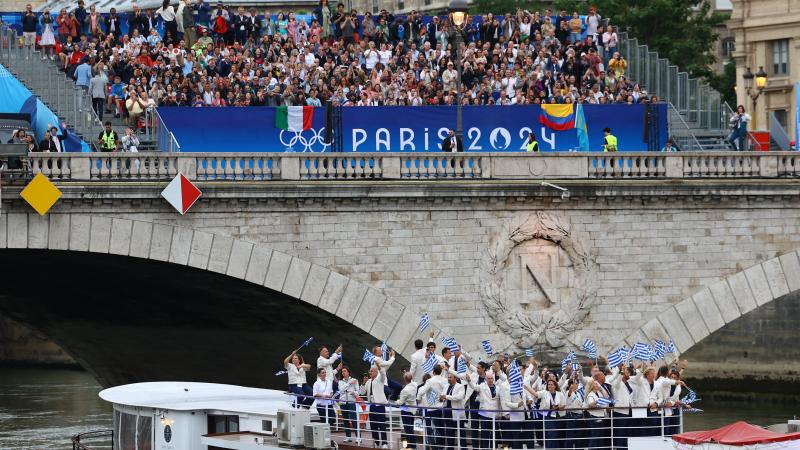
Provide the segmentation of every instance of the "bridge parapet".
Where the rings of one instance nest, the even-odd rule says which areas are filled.
[[[709,152],[643,153],[626,152],[622,153],[541,153],[537,154],[499,153],[423,154],[417,153],[289,153],[281,154],[249,153],[31,153],[30,166],[34,173],[42,173],[52,179],[81,181],[158,180],[170,179],[180,172],[193,181],[249,181],[366,179],[379,180],[493,179],[500,180],[591,179],[685,179],[708,178],[773,178],[800,175],[800,154],[793,152]]]

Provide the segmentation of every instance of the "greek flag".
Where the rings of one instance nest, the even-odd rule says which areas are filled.
[[[667,346],[666,345],[663,341],[657,340],[655,342],[654,348],[654,352],[656,359],[663,359],[665,358]]]
[[[691,389],[688,389],[688,393],[682,400],[681,398],[681,403],[688,405],[695,402],[701,400],[697,398],[696,392]]]
[[[431,356],[425,362],[423,365],[423,369],[425,373],[431,373],[436,365],[437,365],[437,360],[434,354],[431,354]]]
[[[608,367],[616,367],[624,363],[626,359],[623,353],[623,347],[611,353],[608,357]]]
[[[509,367],[508,374],[509,386],[511,395],[521,394],[523,390],[523,380],[521,372],[517,363],[515,359]]]
[[[579,363],[575,362],[573,362],[572,365],[572,369],[573,373],[580,373],[581,371],[581,367]]]
[[[421,317],[419,327],[420,331],[424,331],[429,327],[430,323],[429,315],[425,312]]]
[[[582,402],[585,400],[585,392],[584,387],[581,387],[575,391],[575,394],[578,395],[578,396]]]
[[[575,359],[576,359],[575,353],[574,351],[570,351],[562,361],[561,369],[563,373],[571,362]]]
[[[674,343],[672,339],[670,339],[668,344],[667,347],[667,352],[672,353],[676,353],[677,351]]]
[[[650,362],[655,361],[658,359],[656,355],[656,352],[653,345],[648,345],[648,349],[650,357]]]
[[[459,349],[459,347],[456,341],[453,337],[444,337],[444,335],[441,339],[441,343],[447,347],[453,352],[457,352]]]
[[[483,349],[488,356],[492,356],[494,353],[491,345],[489,340],[487,339],[488,340],[483,340],[481,344]]]
[[[461,359],[460,357],[457,363],[457,373],[459,374],[463,374],[467,372],[467,367],[466,360],[462,357]]]
[[[640,342],[634,345],[631,350],[632,357],[639,359],[643,361],[651,361],[650,349],[648,345]]]
[[[366,362],[373,364],[375,360],[375,357],[369,350],[365,349],[362,359]]]
[[[287,374],[288,372],[284,370],[282,370],[277,372],[276,371],[275,376],[281,376]]]
[[[436,405],[438,396],[437,392],[432,389],[430,389],[427,394],[427,400],[430,406],[431,405]]]
[[[306,347],[313,341],[313,337],[309,337],[302,345],[302,347]]]
[[[627,363],[631,358],[631,354],[629,349],[627,347],[623,346],[618,349],[619,353],[623,360],[623,361]]]
[[[587,352],[589,357],[595,359],[593,358],[597,358],[597,350],[595,344],[592,340],[587,338],[584,342],[583,345],[582,349]]]
[[[525,353],[526,357],[530,357],[529,358],[534,356],[534,350],[531,348],[527,349],[526,348]]]
[[[613,400],[608,398],[600,397],[597,400],[597,404],[596,402],[597,407],[609,407],[613,405]]]
[[[389,351],[388,346],[384,343],[386,342],[382,342],[380,347],[382,352],[382,358],[385,362],[388,358],[388,355]]]

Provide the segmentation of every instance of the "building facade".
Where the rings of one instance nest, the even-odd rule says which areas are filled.
[[[728,25],[735,40],[735,49],[732,54],[736,65],[736,76],[738,104],[744,105],[754,118],[751,129],[770,130],[770,114],[774,113],[775,117],[790,137],[795,136],[796,98],[795,85],[800,79],[800,0],[734,0],[732,14]],[[766,85],[754,105],[745,88],[743,75],[747,72],[748,66],[754,74],[762,67],[768,76]]]

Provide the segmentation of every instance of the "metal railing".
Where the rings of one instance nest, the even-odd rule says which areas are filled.
[[[135,180],[146,181],[169,180],[179,172],[193,181],[254,181],[303,180],[314,181],[337,180],[404,180],[413,181],[458,179],[463,180],[514,180],[581,179],[586,180],[732,178],[773,178],[800,175],[794,162],[795,152],[732,152],[669,152],[561,153],[470,153],[450,154],[390,153],[361,153],[344,156],[321,153],[312,154],[228,153],[170,153],[152,152],[130,153],[115,152],[103,153],[30,153],[27,162],[33,174],[41,173],[54,180],[73,181],[118,181]]]
[[[334,398],[330,400],[286,393],[296,397],[296,408],[315,408],[319,421],[329,424],[334,441],[347,443],[354,442],[357,446],[398,449],[425,448],[436,450],[470,447],[474,450],[520,449],[525,445],[529,448],[556,449],[570,448],[615,449],[627,447],[628,439],[642,437],[657,437],[666,439],[683,431],[683,408],[679,406],[650,407],[562,407],[556,410],[536,408],[532,401],[518,400],[524,405],[513,409],[447,408],[445,402],[437,401],[441,406],[426,405],[406,406],[395,403],[368,403],[359,397],[354,401],[344,401]]]
[[[712,131],[722,131],[728,128],[727,120],[733,110],[723,101],[720,93],[713,89],[700,79],[690,78],[688,73],[680,71],[680,68],[639,42],[636,38],[629,37],[626,32],[620,32],[618,52],[628,61],[626,76],[638,83],[643,90],[647,90],[649,94],[656,94],[661,100],[671,103],[692,129],[700,129]]]
[[[113,430],[104,429],[102,430],[97,430],[81,433],[71,437],[72,450],[90,450],[113,449]]]

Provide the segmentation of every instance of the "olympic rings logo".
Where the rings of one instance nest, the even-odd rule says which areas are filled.
[[[285,147],[287,152],[295,152],[294,146],[299,144],[303,147],[302,152],[326,152],[331,144],[330,142],[326,143],[324,137],[325,128],[323,127],[315,131],[313,128],[306,130],[311,132],[311,136],[307,137],[302,134],[306,131],[297,132],[299,131],[292,132],[285,130],[281,130],[279,137],[281,144]],[[284,133],[295,134],[289,138],[288,142],[285,140]]]

